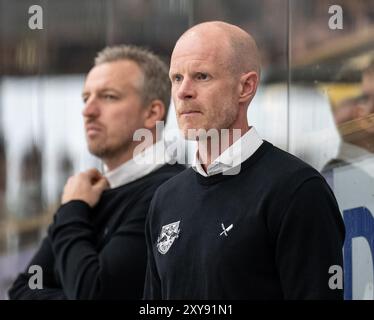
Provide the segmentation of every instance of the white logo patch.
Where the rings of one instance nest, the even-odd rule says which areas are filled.
[[[178,238],[180,230],[179,227],[180,221],[176,221],[178,222],[171,223],[162,227],[160,234],[157,240],[157,245],[158,251],[162,254],[166,254],[176,238]]]

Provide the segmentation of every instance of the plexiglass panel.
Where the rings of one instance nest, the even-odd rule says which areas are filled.
[[[39,244],[59,203],[62,190],[67,178],[72,174],[94,166],[101,168],[102,164],[87,151],[83,128],[81,92],[86,74],[92,66],[96,53],[106,46],[124,43],[144,46],[152,50],[168,62],[175,43],[181,34],[191,26],[204,21],[221,20],[236,24],[253,35],[260,49],[262,62],[261,85],[248,110],[248,119],[264,139],[308,162],[324,175],[334,191],[346,223],[347,239],[344,247],[346,299],[373,299],[374,215],[374,159],[374,1],[328,0],[153,0],[105,0],[62,1],[0,0],[0,299],[6,298],[6,290],[18,272],[22,270]],[[168,132],[177,130],[174,110],[171,106],[167,126]],[[33,16],[32,5],[38,5],[42,10],[42,29]],[[194,153],[191,144],[187,152]]]

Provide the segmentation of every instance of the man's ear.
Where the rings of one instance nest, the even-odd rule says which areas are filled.
[[[166,110],[164,103],[160,100],[153,100],[148,106],[145,113],[144,126],[144,128],[148,129],[152,129],[156,127],[156,122],[159,121],[163,121],[165,116]]]
[[[240,87],[239,98],[239,102],[248,102],[252,100],[256,92],[259,80],[257,72],[253,71],[250,71],[250,72],[243,74],[240,79]]]

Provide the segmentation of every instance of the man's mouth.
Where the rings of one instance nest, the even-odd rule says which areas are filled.
[[[100,126],[93,124],[89,124],[85,126],[87,136],[89,136],[90,137],[95,135],[99,133],[102,129]]]
[[[202,112],[198,110],[186,110],[181,112],[180,111],[180,116],[190,116],[202,114]]]

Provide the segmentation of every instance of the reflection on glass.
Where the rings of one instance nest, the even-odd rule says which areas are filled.
[[[334,117],[340,133],[345,143],[345,148],[349,148],[351,144],[351,150],[356,146],[355,152],[357,157],[368,152],[373,154],[374,150],[374,59],[369,66],[363,71],[361,83],[358,90],[360,94],[358,94],[345,98],[338,102],[334,108]]]
[[[346,226],[346,238],[344,248],[344,282],[346,299],[367,299],[374,300],[374,180],[374,67],[373,63],[374,37],[374,1],[352,1],[340,0],[333,3],[341,7],[343,14],[343,29],[330,29],[328,22],[331,16],[329,12],[330,2],[324,0],[302,1],[290,1],[290,91],[289,110],[291,151],[316,167],[323,174],[333,190],[344,218]],[[301,94],[300,85],[314,93],[310,95]],[[321,93],[324,99],[315,99]],[[314,112],[309,109],[312,105]]]

